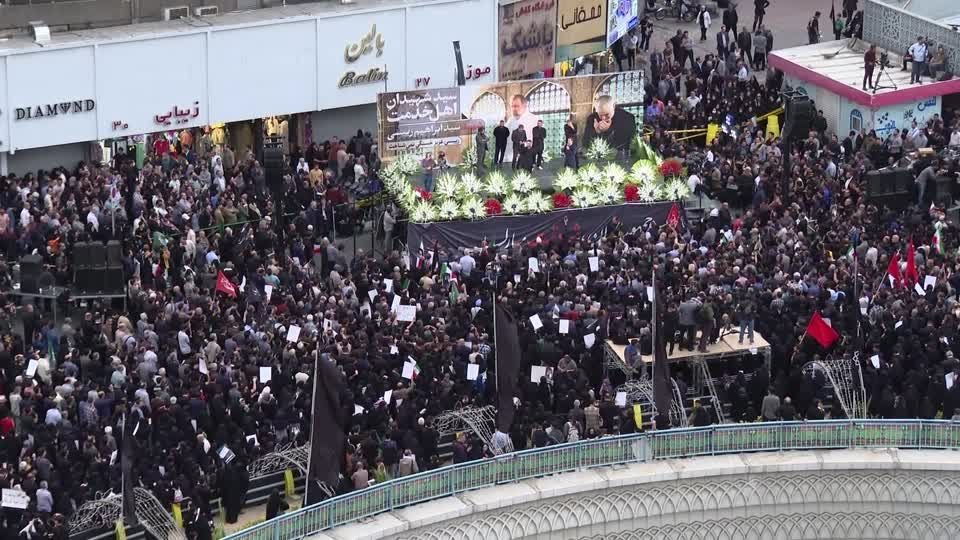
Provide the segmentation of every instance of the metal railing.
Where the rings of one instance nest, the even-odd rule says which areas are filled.
[[[847,448],[960,449],[960,422],[912,420],[826,420],[813,422],[782,422],[718,425],[700,428],[688,428],[601,438],[501,455],[495,458],[458,464],[389,481],[366,489],[335,497],[228,536],[225,540],[273,540],[298,538],[364,518],[403,507],[484,487],[595,467],[644,462],[661,459],[755,452]]]

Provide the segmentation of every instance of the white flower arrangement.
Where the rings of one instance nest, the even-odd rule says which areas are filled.
[[[604,168],[602,172],[605,182],[615,185],[622,186],[625,182],[627,178],[627,171],[620,165],[616,163],[610,163]]]
[[[623,189],[621,185],[610,183],[603,183],[596,191],[596,199],[602,204],[608,205],[622,202],[624,198]]]
[[[581,167],[579,172],[580,184],[581,187],[591,187],[602,181],[602,176],[600,170],[596,165],[591,163]]]
[[[690,193],[689,185],[683,179],[677,178],[664,184],[663,198],[670,200],[674,200],[686,198]]]
[[[590,189],[586,187],[581,187],[572,193],[572,198],[573,206],[583,208],[594,206],[596,199],[595,193]]]
[[[434,194],[443,198],[452,199],[456,197],[460,187],[459,180],[455,175],[448,172],[444,172],[439,175],[434,191]]]
[[[504,195],[508,192],[509,187],[505,177],[500,171],[493,171],[488,174],[484,186],[484,192],[492,196],[498,197]]]
[[[554,188],[558,191],[574,191],[580,184],[580,178],[576,170],[565,168],[560,171],[554,182]]]
[[[538,191],[534,191],[527,196],[524,202],[527,211],[533,213],[544,213],[553,210],[552,199]]]
[[[661,198],[660,189],[663,183],[659,183],[655,178],[648,178],[637,184],[639,199],[644,202],[651,202]]]
[[[648,182],[654,182],[658,180],[659,176],[659,172],[655,163],[649,160],[639,160],[631,167],[630,178],[632,182],[638,185],[642,185]]]
[[[479,219],[486,216],[486,211],[484,201],[478,197],[472,196],[465,199],[462,204],[461,211],[464,217],[471,219]]]
[[[526,194],[534,190],[538,185],[536,178],[531,174],[524,170],[519,170],[514,173],[512,180],[512,187],[514,192],[521,194]]]
[[[504,214],[518,214],[525,211],[525,207],[523,199],[518,194],[511,194],[502,202],[502,210]]]
[[[478,177],[470,166],[440,173],[432,199],[425,199],[419,188],[414,187],[411,177],[421,174],[420,160],[412,154],[401,154],[382,169],[381,178],[386,189],[414,223],[426,223],[439,220],[486,219],[486,199],[491,198],[498,200],[504,215],[550,212],[553,208],[553,198],[540,189],[538,179],[527,171],[519,171],[508,177],[498,170],[493,170],[483,178]],[[627,170],[621,164],[605,162],[614,156],[614,151],[603,139],[596,139],[585,153],[594,161],[580,168],[579,172],[565,168],[559,171],[553,181],[553,190],[571,195],[573,207],[581,208],[621,203],[624,199],[624,185],[636,184],[638,200],[645,202],[681,199],[689,195],[689,186],[680,178],[664,180],[657,164],[662,160],[643,139],[638,140],[640,158]],[[465,148],[464,162],[469,163],[472,148]]]
[[[454,199],[447,199],[442,202],[437,210],[437,215],[440,220],[450,220],[457,219],[461,214],[461,209],[459,204]]]
[[[610,159],[614,155],[614,150],[604,138],[596,137],[591,143],[584,153],[584,154],[588,159],[601,161]]]
[[[472,143],[466,147],[462,153],[461,158],[461,162],[460,167],[461,167],[467,170],[472,170],[477,164],[477,156],[475,147]]]
[[[467,195],[475,195],[481,193],[483,190],[483,183],[473,172],[467,172],[461,176],[459,182],[460,182],[463,193]]]
[[[436,221],[437,215],[436,209],[430,201],[420,200],[411,207],[410,216],[411,220],[416,223],[428,223],[426,222]]]

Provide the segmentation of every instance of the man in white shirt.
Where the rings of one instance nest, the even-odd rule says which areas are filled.
[[[472,272],[476,265],[475,259],[472,257],[470,248],[464,249],[464,254],[459,260],[459,264],[461,268],[461,273],[465,278],[469,278]]]
[[[960,126],[954,128],[949,141],[949,146],[960,146]]]
[[[737,77],[739,81],[744,82],[749,81],[749,72],[747,67],[745,63],[741,61],[739,65]]]
[[[639,39],[636,34],[636,30],[631,30],[624,38],[624,46],[628,63],[628,67],[631,71],[634,69],[636,53],[639,43]]]
[[[506,126],[512,134],[518,127],[523,126],[528,141],[533,141],[533,128],[538,125],[540,118],[529,111],[527,98],[520,94],[515,94],[511,100],[511,112],[506,122]],[[512,160],[513,156],[513,150],[512,145],[508,144],[506,151],[506,158]]]
[[[911,83],[923,84],[921,79],[925,66],[927,51],[927,46],[922,36],[918,36],[918,40],[912,45],[910,47],[908,51],[911,57],[912,62]]]

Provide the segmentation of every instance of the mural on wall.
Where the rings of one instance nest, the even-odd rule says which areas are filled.
[[[874,120],[872,128],[880,138],[888,137],[894,129],[910,129],[915,121],[918,126],[922,126],[929,120],[941,113],[941,105],[940,98],[935,96],[916,102],[906,103],[883,108],[875,111],[873,116]]]

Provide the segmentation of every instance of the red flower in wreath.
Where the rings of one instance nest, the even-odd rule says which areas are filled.
[[[502,210],[502,205],[497,199],[491,198],[486,201],[484,205],[487,215],[497,215],[501,214]]]
[[[637,186],[632,184],[626,184],[624,187],[624,197],[625,201],[629,202],[633,202],[639,200],[639,191]]]
[[[419,198],[425,201],[429,201],[432,197],[432,193],[424,188],[422,187],[415,187],[414,189],[416,193]]]
[[[682,168],[681,164],[678,160],[674,159],[668,159],[661,163],[659,168],[660,172],[664,177],[668,178],[678,176],[681,174]]]
[[[553,204],[554,208],[561,209],[570,207],[572,203],[572,198],[564,192],[558,192],[553,195]]]

